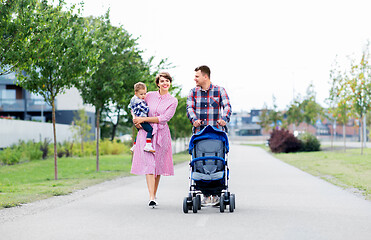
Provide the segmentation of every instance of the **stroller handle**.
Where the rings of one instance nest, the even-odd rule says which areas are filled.
[[[200,131],[206,127],[208,125],[204,124],[205,122],[203,119],[202,122],[200,126]],[[228,133],[228,129],[226,124],[225,126],[222,126],[222,130],[226,133]],[[195,131],[196,129],[193,125],[192,129],[192,133],[195,134]]]

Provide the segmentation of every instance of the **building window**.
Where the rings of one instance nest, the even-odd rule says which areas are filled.
[[[1,89],[0,92],[0,98],[3,99],[15,100],[16,98],[16,90],[14,89]]]

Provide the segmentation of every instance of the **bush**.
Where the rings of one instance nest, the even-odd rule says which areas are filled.
[[[46,159],[48,155],[49,151],[49,148],[50,140],[45,138],[43,143],[40,144],[40,149],[42,152],[42,159]]]
[[[57,154],[58,158],[65,157],[72,157],[73,149],[73,142],[71,143],[67,141],[64,141],[63,144],[59,143],[57,145]]]
[[[117,141],[104,140],[100,142],[100,155],[117,155],[123,153],[127,147],[122,143],[118,143]]]
[[[301,147],[300,151],[310,152],[311,151],[319,151],[320,149],[320,142],[317,138],[317,137],[310,133],[306,132],[307,133],[301,134],[299,135],[299,139],[301,142]]]
[[[19,163],[21,159],[22,155],[22,153],[16,148],[7,148],[2,151],[0,151],[0,160],[3,164],[8,165],[13,165]]]
[[[10,165],[16,164],[21,162],[37,160],[41,159],[42,155],[42,151],[40,149],[40,144],[32,141],[24,142],[26,141],[20,141],[17,145],[15,144],[5,149],[1,153],[0,160],[3,164]]]
[[[65,150],[59,142],[57,145],[57,156],[58,158],[62,158],[65,154]]]
[[[64,141],[63,144],[64,151],[65,155],[65,157],[72,157],[73,147],[74,143],[73,142],[71,143],[67,141]]]
[[[81,148],[81,143],[75,142],[72,149],[72,155],[75,156],[81,157],[88,156],[94,156],[96,151],[96,145],[95,141],[90,141],[88,142],[84,142],[84,150],[82,153]]]
[[[287,130],[283,129],[279,130],[273,130],[270,137],[269,142],[269,146],[272,152],[275,153],[282,153],[296,152],[300,150],[301,146],[301,142],[291,133]]]
[[[46,139],[42,142],[36,143],[32,141],[24,142],[26,141],[19,141],[19,143],[7,148],[0,152],[0,164],[11,165],[27,161],[46,159],[48,157],[54,157],[54,144],[50,144],[50,140]],[[63,144],[57,142],[57,154],[58,158],[65,157],[80,156],[78,157],[90,156],[94,156],[96,153],[96,141],[84,142],[84,153],[81,152],[81,146],[79,143],[75,144],[70,142],[65,141]],[[116,155],[124,153],[130,153],[128,146],[123,143],[117,141],[102,140],[100,143],[100,155]]]
[[[34,160],[38,160],[42,159],[43,152],[40,149],[40,144],[34,143],[34,144],[29,146],[27,149],[26,156],[30,161]]]
[[[41,143],[36,143],[33,141],[23,142],[25,141],[20,141],[17,147],[20,152],[22,152],[22,157],[23,161],[29,161],[38,160],[42,158],[42,154],[43,154],[40,148]]]

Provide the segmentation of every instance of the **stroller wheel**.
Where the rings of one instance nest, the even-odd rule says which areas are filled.
[[[223,213],[225,209],[225,201],[224,203],[225,198],[224,194],[222,194],[220,200],[220,212],[222,212]]]
[[[198,210],[201,210],[201,197],[202,196],[198,195],[195,197],[197,198],[198,206]]]
[[[183,201],[183,211],[184,213],[188,213],[188,206],[187,202],[188,198],[186,196]]]
[[[230,212],[234,212],[235,206],[235,198],[234,194],[231,194],[230,197],[230,203],[229,210]]]
[[[235,198],[236,200],[235,195],[236,194],[230,194],[234,197],[233,198],[234,209],[236,209]]]
[[[198,201],[196,196],[195,199],[194,197],[192,201],[193,203],[193,208],[192,206],[193,212],[193,213],[197,213],[198,207]]]

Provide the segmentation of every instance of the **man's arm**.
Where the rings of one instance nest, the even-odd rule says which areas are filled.
[[[232,112],[232,110],[229,98],[227,93],[223,87],[221,87],[221,106],[223,109],[223,113],[222,120],[226,121],[224,122],[228,122],[230,121],[230,117]]]
[[[192,89],[189,94],[187,98],[187,116],[190,121],[192,124],[197,120],[198,120],[195,110],[196,108],[196,103],[194,95],[194,90]]]
[[[195,109],[196,109],[196,100],[194,95],[195,95],[194,89],[192,89],[189,94],[187,98],[187,116],[194,127],[197,127],[201,126],[202,122],[202,121],[198,119]]]

